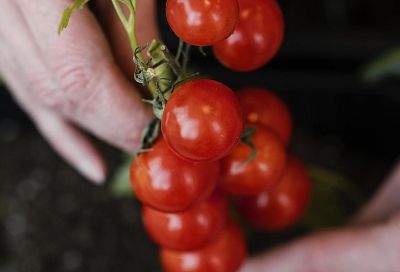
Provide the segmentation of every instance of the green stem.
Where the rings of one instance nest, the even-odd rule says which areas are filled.
[[[190,53],[191,45],[186,43],[185,46],[183,54],[183,58],[182,67],[183,70],[186,74],[187,67],[190,60]]]
[[[184,45],[184,43],[182,39],[179,39],[179,44],[175,59],[177,63],[178,62],[179,62],[183,49]]]
[[[118,0],[112,0],[113,5],[116,12],[125,30],[128,28],[128,22],[118,2]]]
[[[129,10],[130,14],[128,20],[126,17],[120,5],[120,0],[112,0],[113,5],[116,12],[128,36],[129,42],[133,53],[135,53],[138,47],[137,36],[136,38],[135,28],[136,6],[136,0],[125,0],[121,1],[126,5]],[[148,87],[150,91],[154,97],[156,85],[150,83]],[[144,63],[144,58],[142,54],[143,53],[139,53],[136,55],[142,63]]]

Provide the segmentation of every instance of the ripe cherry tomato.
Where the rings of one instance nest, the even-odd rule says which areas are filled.
[[[254,70],[262,66],[271,60],[277,52],[281,45],[284,33],[284,20],[279,6],[276,0],[238,0],[240,13],[238,22],[233,33],[226,39],[214,45],[213,49],[216,57],[222,64],[231,69],[241,71],[249,71]]]
[[[238,226],[231,221],[219,234],[217,238],[204,247],[198,250],[185,252],[169,250],[165,248],[161,250],[161,261],[165,272],[234,272],[238,270],[244,260],[246,253],[246,248],[244,236],[239,226]]]
[[[286,145],[289,143],[292,131],[292,121],[290,113],[287,107],[281,99],[273,93],[262,88],[252,87],[250,88],[245,88],[236,93],[237,95],[243,111],[245,121],[249,123],[257,123],[268,126],[278,134]]]
[[[228,37],[233,31],[237,22],[239,13],[239,9],[237,0],[208,0],[204,1],[194,0],[187,0],[183,1],[179,0],[168,0],[166,4],[166,14],[169,25],[178,37],[190,44],[201,46],[206,46],[211,45]]]
[[[168,101],[164,110],[162,120],[162,132],[165,140],[171,149],[184,158],[193,161],[210,161],[217,160],[229,154],[239,141],[243,127],[243,120],[240,105],[234,93],[225,85],[216,81],[205,79],[195,79],[177,87]]]
[[[233,150],[233,152],[222,160],[222,178],[219,184],[223,190],[234,195],[256,195],[272,187],[279,181],[284,169],[286,158],[286,153],[284,145],[280,138],[274,132],[268,128],[258,124],[253,126],[256,130],[255,134],[251,136],[252,141],[257,151],[256,156],[253,160],[247,161],[251,154],[252,150],[247,144],[241,143]]]
[[[131,183],[137,198],[145,204],[150,206],[156,209],[168,212],[178,212],[189,208],[210,196],[219,178],[220,172],[220,166],[219,162],[197,163],[187,161],[181,158],[171,151],[162,138],[160,138],[153,147],[151,151],[140,154],[132,163],[130,170],[130,177]]]
[[[249,197],[238,199],[239,210],[250,223],[259,229],[271,231],[284,229],[296,222],[302,215],[310,199],[311,193],[311,182],[306,170],[302,163],[294,157],[289,156],[287,164],[282,178],[275,188],[269,191],[264,192],[255,197]]]
[[[143,208],[142,218],[147,231],[154,241],[163,247],[175,250],[192,250],[197,249],[204,245],[215,237],[221,231],[225,224],[228,216],[228,203],[224,196],[220,193],[214,193],[209,199],[198,204],[188,210],[178,213],[166,213],[155,210],[147,206]]]

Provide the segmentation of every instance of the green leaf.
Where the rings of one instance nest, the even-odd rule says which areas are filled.
[[[363,80],[368,81],[376,81],[381,79],[387,76],[392,75],[400,76],[400,47],[392,49],[382,55],[375,60],[365,66],[361,71]]]
[[[73,12],[79,9],[81,9],[91,0],[75,0],[72,4],[65,9],[63,13],[62,18],[59,24],[58,30],[58,34],[59,34],[67,27],[71,16]]]
[[[111,178],[110,188],[112,195],[118,198],[129,198],[133,197],[133,193],[129,180],[129,172],[131,161],[133,160],[134,156],[135,155],[127,155],[122,163],[116,170],[113,175],[112,180]]]
[[[313,182],[313,190],[311,203],[302,221],[302,224],[312,229],[319,229],[332,227],[340,225],[346,222],[354,211],[359,207],[364,200],[364,196],[360,192],[351,180],[332,170],[318,165],[309,165],[308,169]]]

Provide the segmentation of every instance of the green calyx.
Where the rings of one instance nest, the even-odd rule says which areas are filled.
[[[245,161],[246,163],[251,161],[255,159],[257,154],[257,150],[251,138],[256,132],[256,129],[254,128],[246,128],[243,132],[241,136],[241,142],[245,144],[251,148],[251,153],[247,159]]]

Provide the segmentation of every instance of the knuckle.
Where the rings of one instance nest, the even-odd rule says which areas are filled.
[[[91,90],[88,88],[92,83],[95,76],[91,68],[92,67],[88,67],[82,63],[73,63],[69,64],[63,65],[55,69],[55,75],[58,82],[62,91],[66,94],[68,98],[72,100],[76,100],[80,101],[90,95]]]
[[[57,67],[54,72],[61,92],[69,104],[68,114],[71,114],[75,116],[80,116],[86,113],[85,112],[90,110],[89,108],[92,103],[91,102],[96,95],[103,90],[101,86],[102,82],[102,75],[103,77],[108,64],[103,61],[96,63],[78,62],[74,61]]]
[[[58,109],[62,107],[64,103],[63,99],[56,87],[55,84],[50,75],[46,74],[39,75],[34,73],[32,73],[27,76],[28,79],[26,83],[27,85],[27,89],[30,90],[41,104],[49,108]]]

